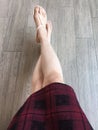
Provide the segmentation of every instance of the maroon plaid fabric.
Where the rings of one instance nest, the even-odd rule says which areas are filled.
[[[65,84],[56,82],[50,84],[38,91],[31,95],[20,109],[16,114],[12,120],[7,130],[93,130],[81,108],[78,102],[75,94],[73,89],[69,86]]]

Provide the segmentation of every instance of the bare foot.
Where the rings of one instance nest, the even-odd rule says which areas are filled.
[[[34,18],[37,29],[37,33],[36,38],[37,42],[41,43],[42,42],[45,40],[46,42],[48,40],[50,43],[52,28],[52,24],[49,20],[47,23],[47,16],[46,12],[42,7],[38,6],[37,5],[34,9]]]

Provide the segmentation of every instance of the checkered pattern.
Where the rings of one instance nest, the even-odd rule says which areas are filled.
[[[7,130],[93,130],[81,108],[78,102],[75,94],[73,89],[69,86],[65,84],[55,82],[57,83],[52,83],[48,85],[40,90],[31,95],[20,109],[16,114],[12,120]]]

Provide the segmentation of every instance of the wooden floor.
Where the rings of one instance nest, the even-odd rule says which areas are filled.
[[[52,20],[53,24],[52,43],[53,47],[57,54],[61,62],[62,68],[63,68],[64,78],[66,84],[72,85],[75,91],[82,108],[88,118],[94,129],[94,130],[98,130],[98,0],[0,0],[0,130],[6,130],[7,127],[11,119],[16,112],[32,92],[31,79],[33,70],[37,60],[40,53],[40,47],[36,44],[35,39],[35,26],[32,15],[34,6],[38,4],[42,5],[46,10],[48,15],[48,19]]]

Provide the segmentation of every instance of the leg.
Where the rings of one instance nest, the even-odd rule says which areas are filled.
[[[33,92],[34,92],[42,88],[43,80],[43,76],[41,66],[41,55],[38,60],[33,73],[32,80]],[[39,6],[37,6],[34,10],[34,19],[36,19],[36,16],[39,11],[38,7],[39,9]],[[47,21],[47,17],[44,17],[42,23],[44,23],[44,27],[45,26]],[[38,33],[36,35],[36,41],[39,42]],[[36,25],[37,26],[38,26],[37,22]],[[41,7],[41,9],[42,9],[42,8]],[[35,20],[35,22],[36,22],[36,21]]]
[[[41,55],[38,60],[33,73],[32,80],[33,92],[34,92],[42,88],[43,82],[43,75],[41,67]],[[34,10],[34,19],[36,19],[36,16],[39,10],[38,11],[39,6],[37,6]],[[47,20],[47,19],[46,15],[43,19],[42,23],[44,24],[45,27]],[[39,42],[38,33],[36,35],[36,41]],[[38,26],[37,22],[36,25],[37,26]],[[40,8],[42,9],[41,6]],[[37,9],[37,7],[38,7],[38,8]],[[43,15],[44,15],[44,14],[43,13]],[[36,22],[36,21],[35,20],[35,22]]]
[[[45,40],[41,42],[41,53],[42,57],[41,61],[42,69],[44,75],[44,79],[43,86],[45,86],[50,83],[55,82],[60,82],[64,83],[62,69],[58,58],[51,45],[48,41],[47,39],[45,42]]]
[[[58,58],[52,47],[50,43],[49,36],[51,36],[51,32],[52,30],[51,28],[52,24],[50,23],[48,23],[46,27],[46,24],[45,27],[41,27],[38,31],[37,36],[41,45],[41,66],[44,78],[43,86],[44,86],[50,83],[55,82],[63,82],[64,84],[62,69]],[[44,19],[45,22],[45,17],[46,13],[42,7],[38,6],[35,8],[34,17],[34,18],[37,28],[40,24],[41,26],[41,24]]]
[[[33,92],[37,91],[42,88],[43,80],[43,76],[41,68],[41,64],[40,66],[41,62],[41,55],[38,60],[33,73],[32,80]]]

